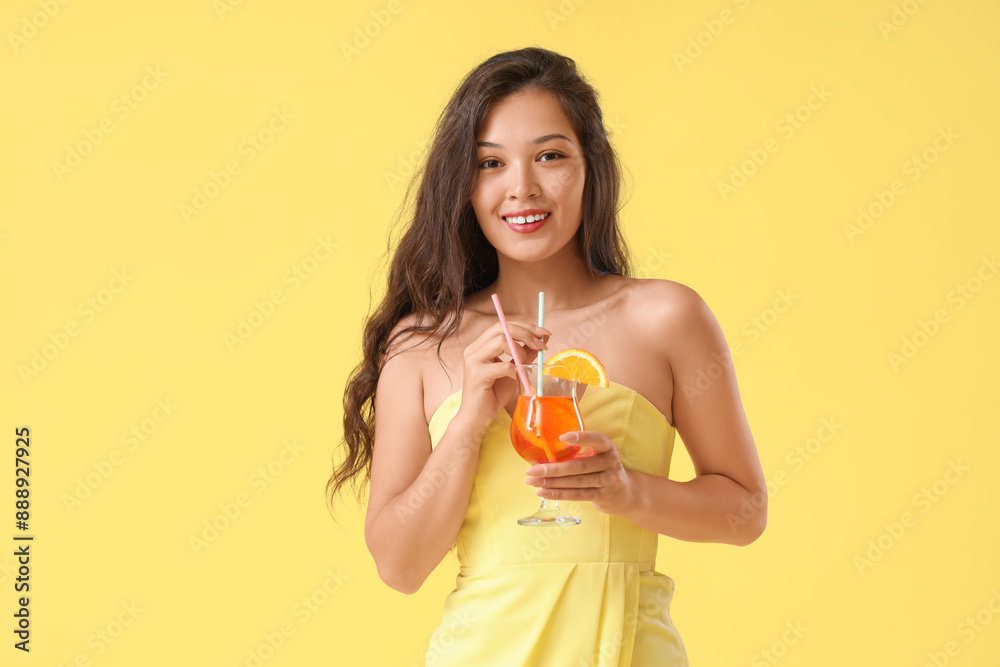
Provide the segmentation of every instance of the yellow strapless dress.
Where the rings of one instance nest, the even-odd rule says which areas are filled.
[[[536,488],[523,483],[529,466],[515,451],[509,439],[510,417],[502,408],[483,440],[467,512],[456,542],[460,567],[455,587],[446,598],[440,623],[430,639],[425,665],[437,667],[530,667],[669,667],[689,665],[684,645],[668,612],[674,591],[673,579],[654,570],[659,535],[620,517],[600,512],[589,502],[560,501],[564,511],[582,519],[581,525],[537,527],[517,525],[516,519],[532,514],[540,503]],[[667,477],[676,433],[663,414],[644,397],[628,387],[612,382],[610,388],[588,386],[579,402],[586,429],[602,432],[615,444],[626,468]],[[461,391],[449,396],[434,414],[428,427],[435,447],[461,404]]]

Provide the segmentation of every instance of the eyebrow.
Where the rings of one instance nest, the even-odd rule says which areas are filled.
[[[536,138],[528,143],[532,145],[539,144],[552,139],[562,139],[572,143],[571,139],[564,135],[556,133],[549,134]],[[502,149],[504,146],[491,142],[477,142],[477,147],[493,148],[498,149]]]

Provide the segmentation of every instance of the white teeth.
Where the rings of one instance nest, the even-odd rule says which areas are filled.
[[[505,220],[510,223],[519,225],[528,224],[542,220],[548,217],[548,213],[543,214],[512,217],[506,217]]]

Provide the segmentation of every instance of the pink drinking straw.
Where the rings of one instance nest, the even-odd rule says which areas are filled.
[[[513,339],[511,334],[497,295],[496,292],[491,296],[507,341],[511,351],[514,362],[517,366],[517,370],[520,376],[521,382],[531,396],[535,395],[521,365],[521,361],[517,352],[518,348]]]

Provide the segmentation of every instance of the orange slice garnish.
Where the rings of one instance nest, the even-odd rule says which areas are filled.
[[[607,371],[599,360],[590,352],[576,348],[572,348],[556,353],[546,361],[543,373],[565,379],[576,380],[581,383],[603,387],[610,387]],[[555,368],[557,364],[562,367]]]

